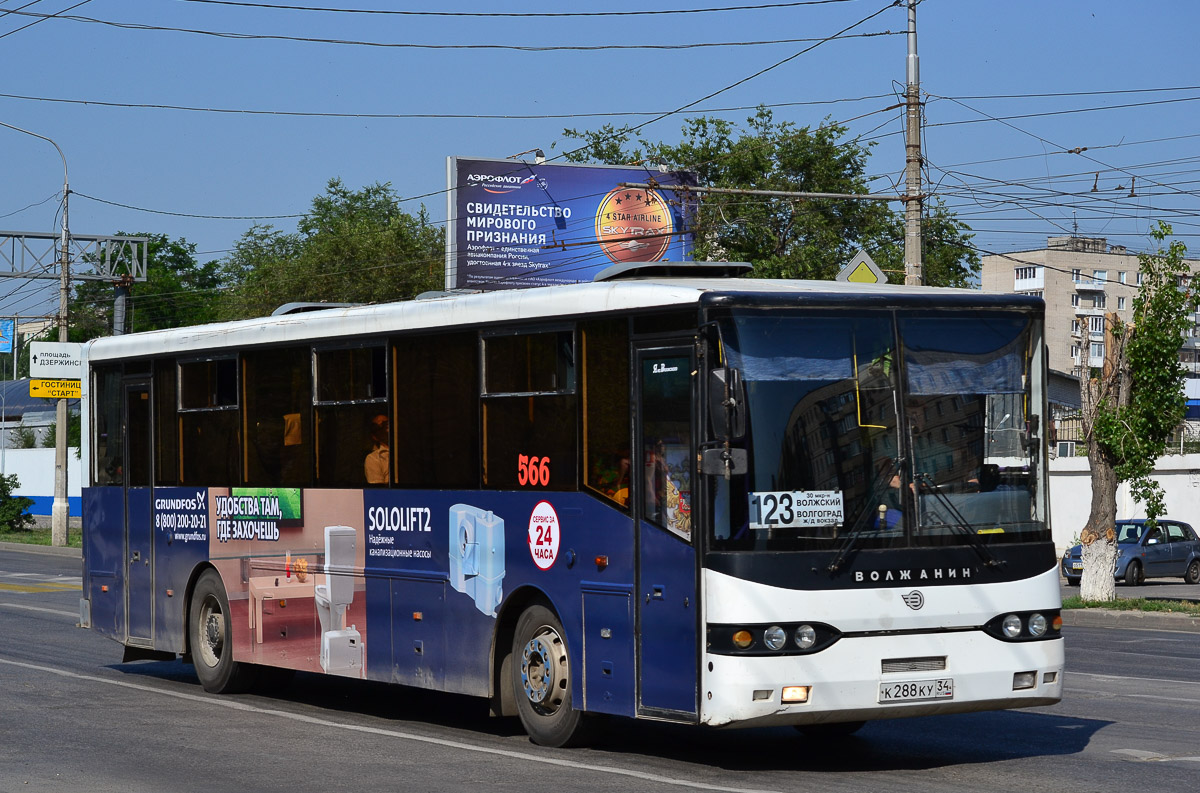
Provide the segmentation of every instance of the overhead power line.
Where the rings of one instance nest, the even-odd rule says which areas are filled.
[[[769,10],[849,2],[853,0],[801,0],[790,2],[688,9],[638,10],[628,11],[534,12],[474,12],[378,9],[355,9],[264,3],[241,2],[237,0],[183,0],[189,2],[213,5],[234,6],[257,9],[306,11],[362,15],[414,16],[489,18],[553,18],[576,17],[612,17],[666,15],[682,15],[755,10]]]
[[[266,34],[211,30],[115,21],[75,15],[55,15],[13,10],[11,14],[42,19],[53,18],[84,23],[104,25],[121,29],[145,31],[174,32],[238,40],[263,40],[355,46],[390,49],[451,50],[499,50],[531,52],[635,50],[683,50],[701,48],[759,46],[815,42],[822,43],[830,39],[804,38],[754,41],[708,42],[677,44],[614,44],[592,45],[523,45],[490,43],[480,44],[453,43],[449,44],[430,44],[410,42],[389,42]],[[859,38],[876,36],[897,35],[891,31],[879,31],[832,37],[829,38]]]
[[[258,220],[291,219],[305,217],[307,213],[303,213],[276,215],[246,215],[236,216],[197,214],[151,209],[99,198],[73,190],[72,195],[101,203],[137,211],[170,216],[203,219],[232,220]]]
[[[134,103],[99,100],[44,97],[16,94],[0,93],[0,98],[55,103],[134,109],[155,109],[226,114],[261,115],[295,117],[369,119],[463,119],[518,120],[570,119],[610,117],[655,116],[669,111],[616,111],[581,113],[537,114],[467,114],[445,113],[349,113],[238,108],[221,108],[150,103]],[[792,102],[697,109],[683,112],[690,114],[754,111],[759,107],[773,108],[826,105],[889,98],[890,93],[852,98]]]
[[[81,0],[81,1],[67,8],[53,14],[39,15],[41,17],[27,24],[10,31],[0,34],[0,39],[2,39],[38,24],[52,18],[57,18],[69,11],[91,2],[91,0]],[[20,11],[42,0],[34,0],[20,8],[16,9],[5,10],[3,16],[20,12]]]

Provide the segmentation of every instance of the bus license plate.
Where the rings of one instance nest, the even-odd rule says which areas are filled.
[[[899,702],[932,701],[953,699],[953,692],[954,686],[952,677],[943,679],[880,683],[879,700],[880,704]]]

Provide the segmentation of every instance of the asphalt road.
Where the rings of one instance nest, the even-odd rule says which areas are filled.
[[[488,718],[480,700],[302,674],[282,691],[216,698],[202,692],[190,667],[178,662],[120,663],[121,647],[91,632],[78,629],[79,560],[0,550],[0,793],[27,791],[140,793],[144,791],[455,791],[712,791],[867,790],[896,791],[1101,791],[1120,790],[1193,791],[1200,766],[1200,633],[1068,627],[1066,697],[1057,707],[871,723],[855,737],[829,744],[806,742],[789,728],[721,731],[642,722],[613,721],[598,747],[553,751],[531,745],[514,721]]]

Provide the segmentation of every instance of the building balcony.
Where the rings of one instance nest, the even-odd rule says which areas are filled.
[[[1103,291],[1107,285],[1107,281],[1103,280],[1089,279],[1081,278],[1073,281],[1076,291]]]
[[[1073,308],[1073,313],[1077,316],[1084,316],[1088,317],[1097,316],[1105,316],[1109,309],[1103,308],[1087,308],[1080,306],[1078,306]]]

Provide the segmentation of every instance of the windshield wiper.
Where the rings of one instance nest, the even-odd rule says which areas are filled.
[[[968,542],[984,562],[985,566],[994,568],[1002,566],[1005,562],[998,560],[984,544],[979,540],[978,536],[969,526],[968,522],[947,496],[943,489],[933,481],[928,473],[919,473],[914,477],[918,484],[918,488],[923,487],[929,490],[948,514],[951,520],[942,524],[957,531],[968,540]]]
[[[845,538],[839,547],[838,552],[826,569],[829,574],[836,574],[841,569],[850,553],[857,545],[865,530],[869,517],[878,516],[881,522],[881,529],[886,528],[885,520],[886,506],[881,504],[879,509],[873,505],[882,491],[881,484],[890,483],[893,476],[897,475],[899,467],[897,460],[893,459],[880,473],[873,484],[863,507],[846,533]]]

